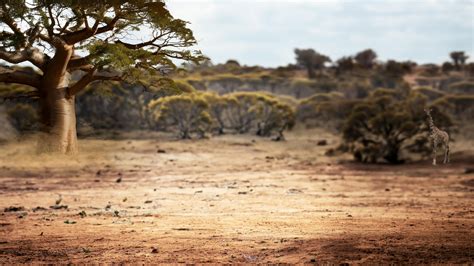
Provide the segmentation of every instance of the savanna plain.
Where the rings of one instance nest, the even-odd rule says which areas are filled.
[[[433,166],[428,160],[396,165],[354,163],[348,155],[325,156],[326,151],[339,145],[341,140],[335,135],[320,129],[296,130],[288,133],[285,142],[276,142],[247,135],[219,136],[208,139],[179,141],[159,133],[128,132],[115,139],[85,138],[80,140],[81,151],[77,157],[69,158],[34,154],[34,139],[12,142],[2,147],[0,174],[0,261],[5,264],[26,263],[94,263],[98,261],[105,263],[169,262],[226,263],[232,262],[251,263],[401,263],[405,264],[448,263],[468,263],[474,261],[474,198],[473,141],[458,139],[453,145],[452,163]],[[320,145],[323,138],[328,145]]]

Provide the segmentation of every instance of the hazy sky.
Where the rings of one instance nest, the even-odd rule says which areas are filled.
[[[216,63],[224,62],[230,58],[237,59],[241,64],[271,66],[285,65],[294,61],[293,48],[312,48],[335,59],[345,55],[351,55],[366,48],[373,48],[382,60],[390,59],[405,60],[411,59],[420,63],[434,62],[439,63],[448,60],[448,53],[453,50],[464,50],[474,59],[474,0],[287,0],[252,0],[167,0],[167,5],[174,16],[189,21],[190,26],[199,42],[199,48]]]

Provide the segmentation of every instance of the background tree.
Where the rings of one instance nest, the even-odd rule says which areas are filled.
[[[226,126],[226,121],[225,112],[229,105],[231,104],[228,97],[223,97],[214,92],[205,92],[207,93],[202,93],[202,97],[205,99],[209,106],[209,113],[213,119],[213,123],[218,134],[223,134]]]
[[[281,141],[285,139],[283,133],[286,129],[292,129],[295,123],[295,112],[292,107],[285,103],[270,95],[260,94],[258,101],[258,109],[259,117],[257,125],[257,135],[262,136],[271,136],[273,132],[277,134],[275,140]]]
[[[353,70],[355,65],[354,63],[354,59],[351,57],[342,57],[336,61],[336,68],[337,74],[340,74],[349,71]]]
[[[228,106],[227,106],[225,115],[228,125],[228,127],[232,129],[241,134],[249,132],[251,129],[256,128],[256,124],[258,119],[259,112],[258,114],[258,93],[252,92],[237,92],[225,95]]]
[[[453,61],[455,67],[457,71],[461,70],[465,63],[468,57],[463,51],[454,51],[450,53],[450,56]]]
[[[154,120],[159,128],[177,132],[179,137],[182,139],[190,139],[192,134],[194,133],[201,137],[207,132],[211,123],[211,118],[208,112],[208,105],[204,98],[201,95],[193,93],[183,93],[185,94],[165,97],[159,99],[151,102],[149,106],[154,115]]]
[[[309,79],[310,78],[314,78],[316,77],[316,73],[315,71],[321,70],[326,62],[331,62],[331,60],[328,56],[321,54],[317,52],[313,49],[295,49],[294,51],[296,55],[296,58],[297,64],[303,67],[307,70]]]
[[[416,93],[412,93],[406,96],[398,92],[391,90],[387,90],[379,89],[361,103],[355,106],[344,126],[343,136],[347,143],[350,143],[350,148],[357,160],[370,163],[381,162],[398,163],[403,162],[400,155],[402,150],[406,151],[413,150],[415,146],[418,147],[417,151],[422,152],[426,151],[428,147],[428,139],[425,134],[427,130],[426,121],[426,116],[422,113],[426,103],[426,98],[421,95]],[[440,119],[436,119],[436,123],[438,127],[448,126],[451,124],[449,118],[441,114],[437,113]]]
[[[454,65],[450,62],[444,62],[441,67],[443,73],[448,74],[455,69]]]
[[[37,113],[35,109],[30,105],[22,103],[19,103],[7,109],[7,113],[10,121],[12,125],[16,130],[20,132],[29,131],[35,130],[37,126],[38,120]]]
[[[163,74],[176,67],[171,59],[179,59],[187,61],[198,61],[204,58],[199,51],[190,51],[188,48],[196,44],[192,31],[187,28],[185,21],[173,18],[162,1],[141,0],[127,1],[97,1],[92,4],[86,1],[34,0],[30,1],[14,0],[5,0],[0,5],[0,59],[12,64],[17,64],[27,62],[37,69],[34,73],[6,66],[0,68],[0,82],[22,84],[32,87],[31,94],[39,98],[40,116],[42,124],[41,130],[46,135],[41,142],[42,150],[66,153],[73,153],[77,151],[76,123],[74,100],[76,95],[90,83],[103,80],[122,80],[132,82],[139,81],[141,77],[157,72]],[[71,85],[70,74],[74,71],[81,71],[80,78]]]
[[[356,55],[354,58],[358,64],[359,65],[364,68],[369,69],[371,69],[374,65],[376,57],[377,59],[377,54],[371,49],[366,49],[356,54]]]

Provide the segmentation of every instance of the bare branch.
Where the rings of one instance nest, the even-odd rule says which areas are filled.
[[[84,89],[86,86],[95,81],[107,81],[105,80],[114,81],[119,81],[123,80],[122,76],[112,75],[111,75],[107,73],[98,73],[98,72],[94,67],[94,69],[90,71],[86,74],[67,90],[67,94],[69,97],[75,95]]]
[[[39,88],[40,84],[41,76],[38,74],[36,74],[29,72],[19,70],[15,70],[3,67],[0,67],[0,82],[10,83],[14,83],[26,85],[36,88]]]
[[[71,71],[76,70],[82,70],[88,72],[91,70],[92,70],[93,66],[94,65],[90,64],[91,55],[87,55],[89,56],[82,57],[78,57],[78,56],[71,58],[68,64],[67,68]]]
[[[145,42],[134,44],[126,43],[120,40],[117,40],[116,43],[124,46],[129,49],[135,50],[140,49],[147,46],[153,46],[159,48],[157,49],[161,49],[164,46],[162,45],[166,45],[168,40],[171,39],[170,35],[171,31],[166,31],[168,32],[162,32],[158,35],[150,40]],[[157,44],[154,42],[167,35],[168,35],[168,36],[166,40],[161,44]]]
[[[9,27],[14,33],[24,35],[21,31],[18,26],[14,20],[9,14],[8,9],[4,3],[3,3],[1,7],[3,12],[1,14],[2,22],[3,22],[9,26]]]
[[[8,52],[1,50],[0,51],[0,59],[1,59],[8,62],[13,64],[17,64],[23,62],[28,61],[35,65],[36,66],[41,69],[43,69],[45,64],[46,58],[46,56],[36,48],[27,48],[20,51],[12,52]]]
[[[52,12],[51,5],[49,4],[47,4],[48,14],[49,14],[49,18],[51,21],[50,25],[48,25],[47,30],[50,37],[52,37],[54,34],[54,28],[56,24],[56,22]]]
[[[1,96],[0,99],[2,99],[4,102],[9,100],[13,100],[24,99],[28,100],[32,99],[36,99],[40,97],[40,95],[38,91],[30,91],[32,92],[27,92],[10,95],[5,96]]]
[[[95,35],[97,35],[108,31],[113,30],[116,24],[121,17],[120,18],[120,13],[116,12],[116,16],[109,21],[105,23],[107,24],[99,28],[100,23],[101,23],[100,19],[96,19],[96,21],[92,28],[87,25],[87,27],[77,31],[65,34],[63,37],[67,44],[71,45],[85,40]],[[84,20],[87,21],[87,18]]]

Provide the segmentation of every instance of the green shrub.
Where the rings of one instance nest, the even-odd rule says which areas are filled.
[[[153,111],[153,119],[158,127],[168,131],[176,132],[181,139],[190,139],[194,133],[199,137],[204,137],[205,133],[209,131],[211,122],[211,118],[208,112],[208,104],[202,96],[198,94],[187,94],[164,97],[153,101],[149,104],[149,108]]]
[[[295,113],[292,107],[278,100],[277,98],[270,95],[265,95],[261,94],[258,99],[258,112],[257,135],[262,136],[270,136],[274,133],[277,133],[276,140],[284,140],[283,132],[288,129],[292,129],[295,123]]]
[[[37,110],[31,105],[27,104],[19,103],[7,109],[7,114],[12,126],[18,131],[20,132],[36,130],[38,129],[39,119]]]
[[[452,84],[448,87],[448,91],[454,93],[470,94],[474,94],[474,82],[466,81],[460,81],[462,82],[457,82]]]
[[[345,123],[343,131],[343,138],[349,145],[355,159],[362,162],[374,163],[377,162],[400,163],[404,161],[401,157],[401,151],[416,151],[415,146],[421,147],[419,152],[424,154],[428,146],[428,138],[422,134],[426,134],[427,129],[425,116],[423,110],[426,104],[426,97],[414,92],[407,96],[406,95],[388,90],[378,90],[362,102],[356,105]],[[450,126],[450,121],[447,117],[437,111],[438,117],[434,120],[438,127],[446,126]],[[442,115],[444,119],[437,119]]]
[[[233,130],[239,133],[248,133],[251,129],[256,127],[258,116],[258,93],[252,92],[235,92],[224,96],[227,102],[226,114],[227,126]]]

